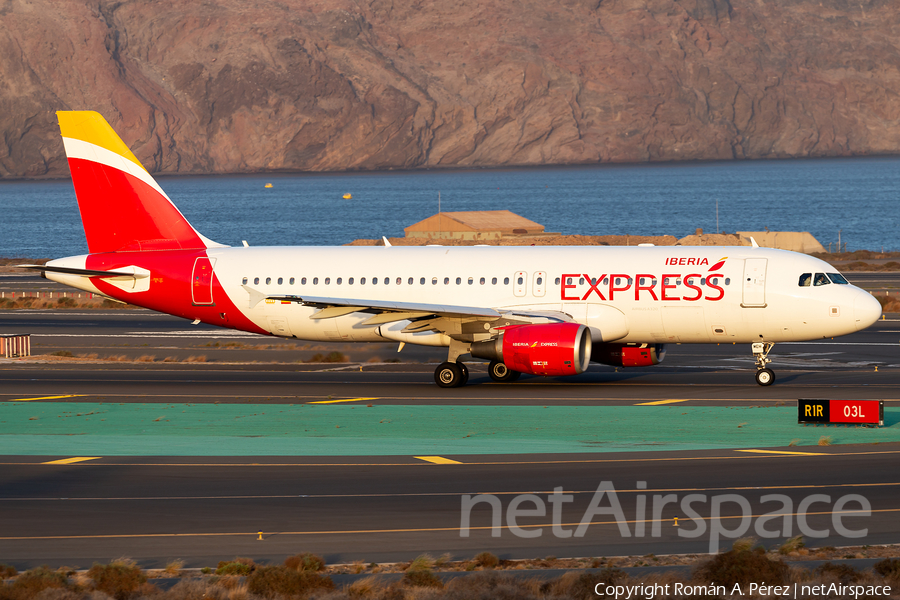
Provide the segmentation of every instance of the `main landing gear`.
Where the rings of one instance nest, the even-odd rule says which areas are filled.
[[[775,379],[775,373],[765,365],[772,361],[767,357],[770,350],[774,347],[774,343],[768,342],[758,342],[752,344],[752,351],[756,361],[757,370],[756,377],[756,382],[762,386],[767,386],[772,384]]]
[[[463,362],[452,362],[448,361],[443,363],[437,367],[434,374],[434,378],[437,385],[444,388],[450,388],[463,386],[467,383],[469,376],[469,370]]]
[[[491,379],[496,382],[501,383],[512,382],[518,379],[521,373],[510,369],[502,362],[494,360],[490,362],[488,372]]]

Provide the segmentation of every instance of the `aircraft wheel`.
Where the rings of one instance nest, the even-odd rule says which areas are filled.
[[[462,378],[463,376],[462,382],[459,386],[467,385],[469,378],[469,371],[465,363],[461,362],[455,363],[459,366],[462,373]]]
[[[757,371],[756,376],[756,381],[759,385],[763,386],[767,386],[772,384],[775,379],[775,375],[773,371],[769,368],[765,368]]]
[[[510,369],[503,363],[495,360],[490,362],[489,369],[489,376],[493,381],[502,383],[505,382],[512,382],[519,378],[521,373]]]
[[[444,362],[435,370],[434,377],[436,383],[439,387],[448,388],[458,387],[465,384],[465,379],[463,372],[458,363],[452,362]]]

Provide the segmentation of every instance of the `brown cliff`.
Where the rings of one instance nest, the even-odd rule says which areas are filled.
[[[521,0],[449,0],[442,2],[375,0],[218,0],[214,2],[0,0],[0,178],[67,175],[53,110],[94,108],[106,116],[150,171],[191,173],[409,168],[849,155],[895,153],[900,149],[900,16],[890,0]]]

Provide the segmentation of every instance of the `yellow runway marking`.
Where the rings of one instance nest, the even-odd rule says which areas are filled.
[[[376,400],[380,398],[374,397],[368,398],[364,397],[362,398],[354,398],[333,400],[319,401],[314,401],[307,404],[328,404],[337,403],[352,402],[363,401]]]
[[[22,536],[10,536],[0,537],[0,541],[29,540],[35,541],[46,540],[149,538],[210,537],[256,537],[259,531],[249,532],[186,533],[109,534],[93,535]],[[269,535],[288,536],[297,536],[318,535],[408,533],[447,532],[460,532],[460,527],[438,527],[436,528],[417,528],[395,529],[310,531],[285,531],[273,532]],[[868,516],[875,513],[900,512],[900,508],[885,509],[806,512],[804,516],[823,515],[853,515]],[[575,527],[581,525],[581,521],[558,524],[546,523],[521,525],[522,528],[560,527]],[[761,515],[750,515],[751,519],[766,516],[797,516],[802,513],[786,513],[770,514]],[[719,516],[719,520],[746,519],[745,515]],[[590,525],[621,525],[619,521],[590,522]],[[469,531],[492,530],[493,526],[470,526]],[[628,524],[643,523],[654,523],[652,519],[623,521]],[[697,516],[690,519],[706,521],[712,518]],[[671,522],[673,519],[659,519],[659,522]],[[498,529],[510,529],[509,525],[496,527]]]
[[[436,464],[464,464],[460,462],[439,456],[414,456],[414,458]]]
[[[74,397],[82,397],[87,395],[85,394],[73,394],[69,395],[65,395],[44,397],[26,398],[8,400],[7,402],[25,402],[39,400],[43,400],[58,399]]]
[[[70,457],[72,458],[61,459],[53,461],[46,462],[41,464],[63,465],[98,459],[103,457]]]
[[[825,453],[799,452],[785,451],[765,450],[757,449],[738,449],[737,452],[757,453],[766,454],[793,455],[817,456],[828,455]]]
[[[699,461],[780,459],[791,457],[786,455],[772,454],[741,456],[731,455],[684,457],[593,459],[573,460],[489,461],[462,463],[468,466],[503,465],[515,466],[565,464],[594,464]],[[86,463],[85,467],[96,466],[100,467],[117,466],[140,467],[220,467],[235,468],[258,467],[286,467],[290,468],[305,467],[315,468],[320,467],[328,468],[341,467],[405,467],[428,466],[424,463],[281,463],[221,463],[211,462],[177,463],[173,462],[167,463],[116,463],[106,462],[97,464]],[[863,451],[861,452],[845,452],[823,453],[823,455],[832,457],[849,456],[891,455],[900,454],[900,451]],[[12,465],[27,466],[41,463],[14,461],[0,462],[0,465]]]
[[[635,406],[653,405],[661,405],[688,401],[688,399],[667,399],[669,400],[664,400],[648,402],[643,403],[635,404]]]

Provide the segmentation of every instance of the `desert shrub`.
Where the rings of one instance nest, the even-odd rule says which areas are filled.
[[[826,562],[814,570],[821,576],[831,576],[835,578],[845,585],[856,582],[863,576],[862,572],[847,564]]]
[[[326,564],[323,558],[317,555],[306,552],[291,556],[285,559],[284,565],[288,568],[300,571],[304,571],[319,572],[325,569]]]
[[[473,559],[477,566],[484,568],[491,569],[497,567],[500,563],[499,558],[495,555],[486,551],[478,554]]]
[[[238,557],[230,561],[220,561],[215,572],[216,575],[230,575],[247,576],[251,574],[257,567],[256,563],[250,558]]]
[[[788,539],[778,548],[778,552],[783,555],[788,555],[789,553],[797,551],[805,547],[805,542],[802,534]]]
[[[429,569],[416,569],[406,571],[403,578],[403,583],[409,586],[420,587],[443,588],[444,585],[440,578]]]
[[[107,594],[118,600],[126,600],[136,594],[147,580],[146,574],[131,560],[116,560],[107,565],[96,563],[88,570],[87,575],[93,580],[94,588]]]
[[[609,585],[613,585],[610,580],[604,579],[593,573],[570,571],[558,578],[550,581],[543,585],[545,591],[550,597],[571,598],[576,598],[605,597],[605,592],[599,595],[595,594],[594,586],[599,582],[603,582]]]
[[[886,558],[873,565],[874,571],[886,578],[900,583],[900,559],[890,558]]]
[[[1,563],[0,564],[0,579],[4,579],[16,576],[18,572],[15,567]]]
[[[783,585],[787,582],[790,570],[788,566],[780,560],[773,560],[768,557],[762,547],[758,547],[751,549],[743,547],[719,554],[697,566],[694,570],[692,576],[695,581],[706,583],[719,583],[726,581],[740,584],[744,586],[752,582],[765,582],[770,585]]]
[[[541,583],[534,579],[521,579],[494,571],[486,571],[452,579],[447,583],[440,600],[535,600],[546,596],[541,590]]]
[[[185,579],[179,582],[167,591],[157,597],[160,600],[226,600],[229,596],[229,589],[220,586],[208,578],[203,579]]]
[[[339,363],[348,362],[347,357],[341,353],[336,351],[332,351],[326,355],[317,352],[308,362],[313,363],[317,363],[321,362],[328,363]]]
[[[0,585],[0,600],[29,600],[47,589],[70,589],[67,572],[51,570],[47,565],[22,572],[10,586]]]
[[[70,297],[59,297],[56,303],[58,307],[63,308],[71,308],[77,306],[77,303],[75,299]]]
[[[334,585],[330,577],[323,577],[316,573],[307,571],[299,571],[283,566],[259,566],[247,577],[247,587],[249,593],[269,598],[279,595],[286,596],[306,596],[310,592],[316,590],[326,590],[333,589]]]

